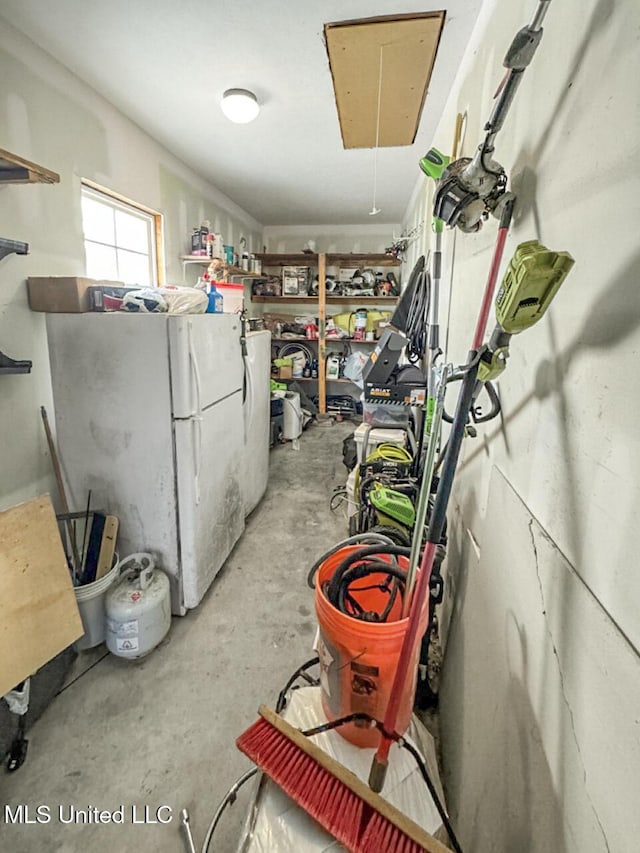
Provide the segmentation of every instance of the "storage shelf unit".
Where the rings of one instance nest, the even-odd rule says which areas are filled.
[[[262,263],[263,270],[269,267],[296,266],[308,266],[318,268],[318,296],[252,297],[253,302],[286,305],[317,303],[319,325],[318,352],[319,374],[318,379],[309,380],[318,382],[319,414],[326,414],[326,382],[340,382],[353,385],[349,380],[331,380],[326,378],[326,304],[345,304],[364,305],[368,304],[387,305],[395,305],[397,301],[395,297],[334,296],[326,294],[326,275],[328,267],[346,268],[377,267],[398,267],[402,264],[396,257],[384,254],[340,253],[308,253],[286,254],[263,253],[255,255]],[[329,339],[329,343],[333,343],[335,339]]]

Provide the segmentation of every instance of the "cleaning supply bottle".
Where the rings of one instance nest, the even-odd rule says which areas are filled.
[[[206,313],[223,313],[223,296],[211,281],[209,285],[208,297],[209,301]]]

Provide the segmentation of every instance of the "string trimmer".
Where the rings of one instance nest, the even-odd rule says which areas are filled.
[[[500,219],[505,205],[509,199],[513,199],[513,194],[507,191],[507,175],[502,165],[493,159],[495,138],[503,125],[525,70],[531,62],[543,34],[542,24],[551,0],[539,0],[535,13],[531,22],[516,34],[506,54],[503,64],[507,71],[497,93],[498,98],[489,120],[485,126],[486,135],[473,158],[460,158],[449,164],[438,181],[434,204],[434,214],[452,227],[457,227],[466,232],[480,231],[483,221],[491,214]]]
[[[470,410],[484,381],[497,374],[505,368],[510,337],[532,326],[544,315],[553,297],[573,264],[573,259],[566,253],[550,252],[535,241],[519,246],[496,299],[496,327],[488,345],[483,344],[489,310],[513,205],[510,200],[504,208],[500,230],[475,332],[464,373],[464,377],[448,442],[419,572],[411,601],[409,619],[382,728],[383,732],[370,772],[369,785],[375,791],[380,792],[384,784],[390,745],[402,733],[397,731],[399,711],[411,675],[410,668],[414,650],[424,634],[426,610],[428,606],[431,575],[444,529],[448,504]]]

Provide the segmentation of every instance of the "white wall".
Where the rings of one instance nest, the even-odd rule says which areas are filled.
[[[441,695],[443,749],[450,804],[465,850],[477,853],[488,851],[612,851],[630,853],[639,847],[640,692],[640,594],[639,549],[640,443],[637,426],[640,404],[636,366],[640,337],[640,265],[636,224],[640,210],[640,117],[638,104],[640,5],[634,0],[567,0],[551,3],[542,41],[496,144],[496,158],[506,166],[519,202],[504,257],[508,261],[519,242],[537,238],[550,248],[569,251],[577,262],[547,316],[533,329],[514,339],[509,365],[498,384],[503,406],[502,420],[480,428],[477,440],[467,439],[450,515],[448,612],[451,616]],[[433,143],[444,152],[451,150],[456,112],[469,113],[462,155],[472,156],[492,107],[492,96],[502,75],[501,60],[515,32],[533,16],[533,0],[486,0]],[[495,219],[476,235],[445,233],[445,291],[440,321],[447,317],[447,282],[453,268],[449,356],[459,363],[466,357],[496,234]],[[428,192],[426,177],[415,190],[404,224],[411,225]]]
[[[339,227],[321,224],[313,225],[265,226],[263,233],[267,252],[280,253],[295,253],[303,251],[309,239],[314,240],[316,252],[326,252],[383,253],[401,234],[401,224],[383,224],[373,223],[369,225],[345,225]]]
[[[0,507],[6,507],[46,491],[56,493],[38,407],[45,404],[53,421],[44,316],[28,309],[25,280],[28,276],[85,274],[80,205],[80,179],[91,179],[164,214],[167,282],[182,282],[180,255],[189,251],[191,229],[205,218],[233,244],[244,234],[252,251],[262,246],[261,225],[169,153],[70,72],[0,18],[0,147],[60,173],[59,185],[0,185],[0,236],[29,242],[29,256],[11,255],[0,262],[0,349],[13,357],[34,360],[31,375],[0,376]],[[187,268],[186,282],[193,282],[198,273],[195,267]]]

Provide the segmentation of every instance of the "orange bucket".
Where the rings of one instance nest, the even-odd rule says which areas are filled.
[[[337,568],[349,554],[363,546],[349,545],[334,553],[321,564],[316,575],[315,606],[319,627],[318,649],[321,671],[321,695],[323,708],[330,721],[360,711],[382,722],[390,694],[398,659],[408,622],[408,618],[400,619],[402,604],[399,594],[385,623],[366,622],[347,616],[329,602],[322,590],[323,583],[330,580]],[[377,747],[380,735],[376,728],[363,727],[367,724],[348,723],[336,729],[346,740],[360,747]],[[398,734],[407,730],[411,718],[415,692],[419,651],[417,647],[411,668],[413,678],[402,699],[399,717]],[[377,589],[359,590],[356,583],[352,588],[352,594],[364,609],[381,612],[388,601],[388,595]],[[371,574],[361,586],[371,586],[384,580],[384,572]],[[397,559],[400,567],[407,570],[408,559],[400,555]],[[391,562],[391,556],[382,554],[378,558]]]

